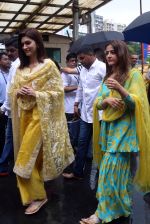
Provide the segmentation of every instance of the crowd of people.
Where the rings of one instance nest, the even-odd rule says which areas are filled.
[[[13,170],[16,176],[22,204],[26,207],[25,214],[30,215],[36,213],[48,200],[43,181],[53,180],[62,174],[65,179],[74,179],[79,180],[84,178],[84,172],[87,157],[92,160],[91,172],[98,171],[97,194],[98,205],[96,211],[88,218],[80,219],[80,224],[89,224],[108,223],[121,217],[130,218],[132,205],[131,194],[133,182],[143,193],[150,192],[150,161],[149,157],[150,151],[150,119],[148,95],[149,87],[147,89],[141,73],[136,67],[136,62],[131,57],[125,42],[116,40],[108,42],[103,53],[101,49],[94,49],[90,46],[82,46],[77,53],[69,53],[66,57],[66,67],[59,70],[55,62],[46,57],[45,51],[41,35],[37,30],[29,28],[20,32],[19,36],[10,38],[6,43],[6,53],[0,53],[0,123],[1,127],[0,140],[0,176],[6,176]],[[139,158],[136,171],[132,172],[130,164]],[[73,163],[70,173],[65,169]],[[146,80],[150,80],[149,73]]]

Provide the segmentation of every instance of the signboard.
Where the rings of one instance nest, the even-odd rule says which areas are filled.
[[[144,59],[150,58],[150,45],[148,44],[144,44]]]

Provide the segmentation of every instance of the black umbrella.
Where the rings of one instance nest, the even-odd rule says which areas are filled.
[[[130,41],[146,43],[150,44],[150,11],[145,13],[144,13],[136,18],[134,21],[129,24],[123,32],[125,40],[126,41]]]
[[[82,45],[83,46],[91,45],[95,47],[102,47],[108,42],[112,40],[124,40],[124,36],[123,35],[121,32],[113,31],[102,31],[95,33],[87,34],[83,40]]]
[[[77,53],[78,49],[80,48],[85,37],[83,36],[81,37],[79,37],[76,41],[72,42],[71,47],[70,45],[69,52],[72,53]]]
[[[74,42],[71,46],[69,50],[69,52],[72,52],[77,53],[80,48],[84,46],[91,46],[94,48],[92,49],[99,48],[104,48],[105,44],[110,41],[113,40],[124,40],[124,37],[122,33],[121,32],[113,31],[99,31],[101,32],[86,34],[85,36],[81,37]]]

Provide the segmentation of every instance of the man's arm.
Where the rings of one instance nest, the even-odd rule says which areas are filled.
[[[82,84],[80,80],[76,95],[74,106],[74,113],[76,117],[80,117],[80,112],[78,107],[80,103],[81,101],[82,103],[83,93]]]
[[[10,87],[13,82],[13,79],[16,73],[17,68],[18,68],[20,63],[19,60],[14,64],[12,64],[12,66],[9,71],[9,74],[6,87],[6,97],[4,102],[2,106],[1,105],[1,109],[2,111],[7,113],[7,111],[10,111],[10,100],[8,92]]]
[[[83,95],[83,91],[82,82],[80,78],[79,84],[77,90],[75,101],[75,102],[79,104],[81,101],[82,103]]]
[[[61,72],[63,72],[69,74],[78,74],[78,72],[76,68],[63,67],[65,68],[61,68]]]
[[[106,74],[106,64],[102,62],[101,65],[100,74],[102,79],[104,79],[104,78]]]
[[[65,92],[71,92],[75,90],[77,90],[78,86],[65,86],[64,89]]]

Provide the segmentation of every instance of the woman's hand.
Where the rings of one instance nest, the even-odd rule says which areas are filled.
[[[24,90],[23,86],[22,88],[18,90],[16,96],[17,94],[17,98],[21,96],[23,96],[27,95],[26,90]]]
[[[123,109],[125,104],[124,103],[121,99],[110,97],[109,97],[103,100],[104,107],[106,105],[112,106],[111,107],[118,110],[122,110]]]
[[[20,90],[17,91],[17,97],[26,95],[36,97],[35,92],[32,88],[27,86],[23,86]]]
[[[119,91],[121,88],[122,87],[119,82],[112,78],[108,78],[105,82],[106,86],[110,89],[113,89]]]
[[[118,91],[122,98],[124,98],[128,96],[129,94],[127,90],[117,81],[115,79],[109,78],[105,81],[106,86],[110,89],[114,89],[114,90]]]
[[[31,96],[36,97],[35,90],[34,92],[33,88],[26,86],[22,87],[23,89],[26,93],[26,95],[27,95]]]

